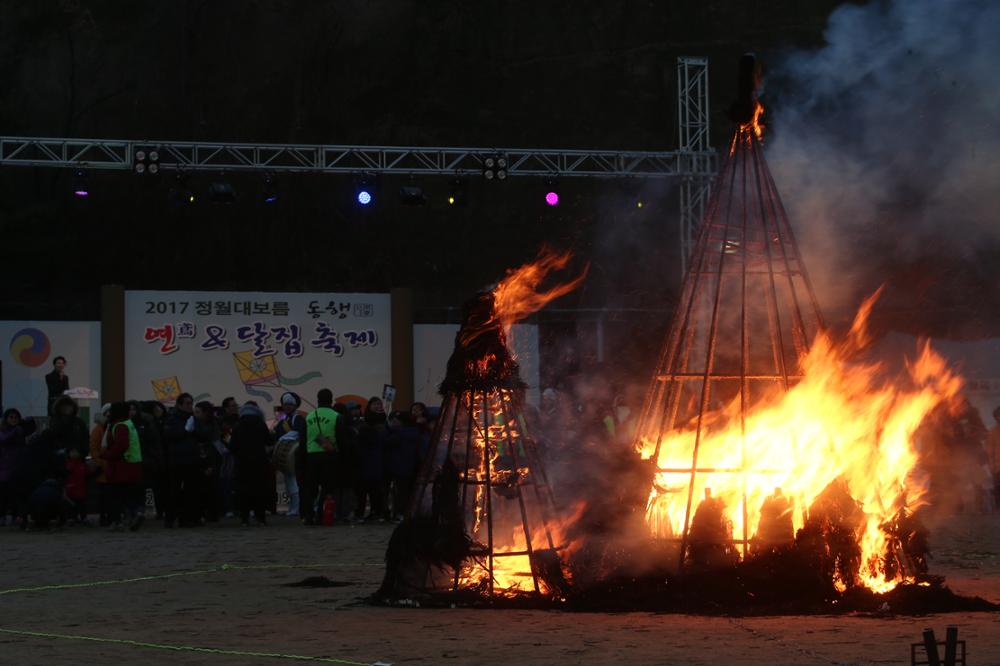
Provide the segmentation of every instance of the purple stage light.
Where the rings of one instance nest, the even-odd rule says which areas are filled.
[[[557,206],[559,203],[559,195],[554,191],[549,191],[545,196],[545,200],[548,206]]]

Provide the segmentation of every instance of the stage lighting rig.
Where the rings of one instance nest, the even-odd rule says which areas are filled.
[[[502,181],[506,179],[508,175],[508,162],[506,154],[496,153],[483,156],[482,160],[483,166],[483,177],[489,181],[495,180]]]
[[[134,156],[134,172],[141,175],[145,174],[154,175],[158,175],[160,168],[159,166],[160,156],[158,148],[143,148],[136,149]]]

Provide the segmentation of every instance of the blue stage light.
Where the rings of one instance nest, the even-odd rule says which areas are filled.
[[[365,189],[360,189],[357,194],[357,200],[360,205],[366,206],[372,203],[373,199],[372,195],[369,191]]]

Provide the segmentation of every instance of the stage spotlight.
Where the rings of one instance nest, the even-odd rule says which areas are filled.
[[[426,197],[423,191],[419,186],[411,185],[406,185],[400,188],[399,197],[400,203],[404,205],[413,206],[418,206],[426,203]]]
[[[218,181],[211,183],[209,191],[210,199],[213,203],[231,204],[235,202],[236,198],[236,194],[234,189],[231,184],[226,181]]]
[[[73,187],[73,197],[80,199],[84,199],[88,198],[90,194],[89,187],[87,183],[87,173],[83,170],[78,170],[74,172]]]
[[[376,189],[373,180],[366,177],[355,181],[355,200],[360,206],[365,207],[373,205],[375,201]]]
[[[174,184],[170,191],[169,197],[171,203],[178,205],[193,205],[196,201],[196,194],[191,188],[188,182],[188,175],[185,173],[179,173],[174,176]]]
[[[160,156],[157,148],[150,149],[144,148],[138,148],[134,154],[134,170],[136,174],[146,174],[155,175],[159,173],[159,162]]]
[[[278,202],[278,189],[276,180],[274,176],[270,174],[265,174],[263,179],[262,196],[262,202],[266,204],[272,204]]]
[[[554,182],[550,180],[546,182],[546,188],[545,201],[548,206],[553,207],[559,205],[560,199],[557,189]]]
[[[450,192],[447,199],[448,204],[453,206],[455,205],[464,206],[466,202],[465,182],[460,179],[455,179],[451,181],[450,188]]]
[[[636,202],[636,206],[638,209],[642,209],[644,205],[644,203],[641,199]]]
[[[508,164],[506,156],[500,154],[486,155],[482,158],[483,166],[483,175],[486,180],[505,180],[508,175]]]

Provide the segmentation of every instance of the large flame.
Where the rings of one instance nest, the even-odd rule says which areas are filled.
[[[741,126],[742,129],[752,131],[754,135],[758,140],[762,139],[764,126],[761,119],[764,109],[763,105],[755,97],[754,102],[754,108],[752,116],[749,122]]]
[[[571,519],[556,517],[544,475],[533,452],[534,442],[529,438],[523,418],[519,418],[521,395],[511,388],[495,388],[486,392],[466,391],[459,397],[469,416],[468,448],[473,453],[460,466],[463,483],[474,488],[469,534],[476,544],[475,553],[464,565],[458,579],[459,587],[475,587],[502,596],[526,592],[553,593],[539,567],[549,565],[540,563],[557,551],[564,551],[564,525]],[[534,261],[510,271],[489,295],[481,295],[477,305],[490,305],[493,309],[473,312],[464,325],[458,341],[468,349],[486,333],[493,333],[512,358],[510,331],[513,324],[578,287],[587,274],[587,268],[571,280],[542,289],[542,285],[556,272],[565,270],[573,256],[569,252],[559,253],[544,247]],[[470,360],[472,374],[486,375],[496,361],[496,353],[490,352]]]
[[[544,502],[525,503],[513,500],[518,492],[539,496],[540,472],[531,469],[526,447],[524,427],[511,408],[518,398],[510,389],[499,389],[488,395],[485,402],[472,401],[468,395],[462,398],[474,425],[471,444],[475,448],[478,465],[469,471],[470,481],[476,483],[473,504],[473,517],[470,534],[477,543],[485,545],[492,543],[493,594],[502,596],[536,591],[546,596],[553,592],[533,566],[529,553],[544,550],[559,550],[564,558],[579,546],[567,540],[567,526],[578,520],[582,511],[582,503],[565,515],[547,515],[539,510]],[[460,574],[459,587],[489,588],[490,554],[488,550],[482,556],[469,559]],[[497,464],[504,458],[517,462],[515,466]],[[529,525],[530,533],[526,535],[525,522]],[[492,510],[492,521],[485,520]]]
[[[515,269],[508,269],[506,277],[501,280],[492,291],[493,308],[488,318],[475,322],[467,322],[460,334],[462,344],[467,346],[485,332],[499,326],[502,330],[510,352],[514,354],[511,345],[511,328],[514,323],[543,308],[550,302],[576,289],[586,277],[590,265],[585,266],[578,276],[566,282],[556,284],[548,289],[540,289],[541,284],[554,272],[564,270],[572,258],[572,252],[559,253],[548,247],[543,247],[535,260]]]
[[[764,107],[755,96],[753,99],[753,110],[749,120],[739,124],[739,131],[734,134],[730,145],[729,154],[734,155],[739,141],[749,142],[755,139],[759,141],[763,138],[764,125],[762,118],[764,111]]]
[[[528,315],[541,309],[549,302],[575,290],[586,277],[589,266],[584,268],[576,278],[544,290],[538,288],[551,273],[566,269],[573,255],[569,252],[559,253],[545,246],[534,261],[509,271],[507,275],[496,287],[493,292],[495,300],[495,319],[503,326],[505,333],[509,335],[511,326]]]
[[[737,539],[756,534],[766,498],[782,494],[791,502],[795,530],[803,526],[806,511],[821,492],[838,479],[846,482],[848,491],[865,513],[857,536],[862,552],[860,580],[836,582],[838,588],[860,583],[877,592],[886,592],[910,576],[886,568],[882,560],[889,544],[880,525],[889,522],[903,505],[912,509],[920,505],[927,486],[916,470],[915,434],[925,417],[939,405],[951,404],[961,391],[962,381],[926,341],[921,343],[915,359],[906,363],[905,371],[894,377],[878,362],[858,362],[855,357],[868,343],[867,323],[877,292],[861,306],[849,334],[838,344],[825,331],[818,334],[810,350],[799,359],[802,378],[786,392],[780,390],[752,407],[741,424],[740,398],[703,417],[697,468],[730,471],[690,473],[698,423],[688,423],[662,435],[657,467],[679,471],[659,472],[647,508],[647,523],[656,536],[677,536],[683,533],[688,505],[689,482],[695,478],[695,503],[708,491],[722,502]],[[642,438],[637,445],[645,459],[655,454],[656,439]]]

